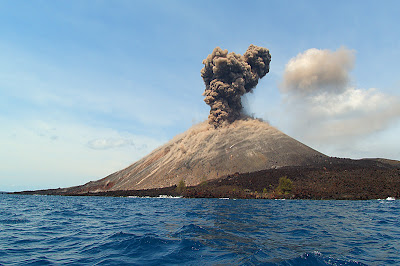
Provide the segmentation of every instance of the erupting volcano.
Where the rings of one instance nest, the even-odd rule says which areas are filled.
[[[260,79],[268,73],[271,59],[268,49],[251,45],[243,55],[216,48],[203,62],[204,68],[200,71],[205,84],[204,100],[211,108],[208,120],[192,127],[133,164],[102,179],[74,187],[59,189],[25,192],[31,194],[50,194],[63,195],[156,196],[165,193],[182,195],[175,186],[182,183],[189,187],[184,195],[190,197],[207,197],[270,198],[281,197],[313,199],[364,199],[379,198],[391,196],[400,197],[399,174],[400,162],[384,159],[354,160],[329,157],[295,140],[263,121],[246,116],[242,112],[241,96],[253,90]],[[347,59],[346,52],[340,52],[339,56],[328,54],[330,60],[323,60],[318,51],[311,50],[312,54],[317,54],[318,63],[323,63],[323,70],[308,62],[297,67],[291,60],[285,75],[285,88],[293,90],[296,95],[301,95],[319,90],[328,90],[337,89],[336,84],[347,80],[346,72],[340,71],[342,63],[344,68],[350,67],[351,61],[342,60],[341,53]],[[287,177],[294,181],[292,194],[276,194],[279,177]],[[313,76],[316,72],[319,79]]]
[[[208,121],[194,126],[135,163],[98,181],[90,182],[82,186],[66,189],[65,192],[83,193],[105,191],[146,189],[173,186],[183,179],[187,185],[196,185],[204,181],[214,179],[235,173],[243,173],[287,166],[297,166],[308,165],[322,160],[326,156],[291,138],[265,122],[242,115],[241,96],[253,90],[260,79],[268,73],[271,57],[268,49],[251,45],[243,55],[231,53],[218,47],[203,61],[204,67],[200,72],[205,84],[204,100],[211,108]]]

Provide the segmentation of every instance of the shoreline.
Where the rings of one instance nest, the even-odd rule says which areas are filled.
[[[237,173],[217,179],[205,181],[198,185],[180,188],[176,186],[138,190],[103,191],[97,192],[74,192],[74,188],[66,189],[53,189],[30,191],[14,192],[9,194],[81,196],[140,197],[159,197],[163,195],[188,198],[218,198],[241,199],[299,199],[322,200],[372,200],[392,198],[400,199],[400,163],[383,160],[373,159],[352,160],[348,159],[332,158],[321,164],[305,166],[295,166],[270,169],[249,173]],[[286,177],[292,181],[292,189],[283,193],[278,190],[280,177]]]

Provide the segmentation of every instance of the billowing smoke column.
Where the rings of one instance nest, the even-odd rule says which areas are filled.
[[[209,118],[209,123],[213,125],[216,129],[225,123],[231,123],[240,117],[240,113],[242,109],[241,96],[250,91],[258,84],[258,80],[263,77],[269,72],[269,68],[271,57],[268,49],[262,47],[258,47],[254,45],[250,45],[244,55],[236,54],[233,52],[230,53],[226,50],[216,47],[210,55],[203,61],[204,67],[200,72],[206,86],[205,92],[203,94],[205,97],[204,101],[211,107]]]

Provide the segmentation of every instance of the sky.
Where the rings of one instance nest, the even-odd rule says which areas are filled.
[[[66,187],[81,184],[104,177],[131,164],[193,125],[207,119],[209,108],[203,101],[204,84],[199,72],[203,67],[202,62],[217,46],[242,55],[250,44],[268,48],[271,55],[270,71],[259,83],[255,90],[242,98],[246,113],[264,120],[290,136],[329,156],[352,158],[386,158],[400,160],[400,79],[398,62],[400,61],[399,1],[199,1],[0,1],[0,191],[14,191]]]

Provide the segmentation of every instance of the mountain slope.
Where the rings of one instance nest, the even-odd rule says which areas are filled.
[[[196,125],[155,150],[140,160],[126,168],[97,181],[93,181],[81,186],[65,189],[74,193],[114,190],[146,189],[150,188],[165,187],[177,184],[180,180],[184,180],[187,185],[195,185],[207,180],[214,179],[237,172],[242,173],[286,166],[307,165],[315,163],[327,157],[326,156],[299,142],[266,123],[255,119],[242,119],[224,127],[215,129],[206,122]]]

